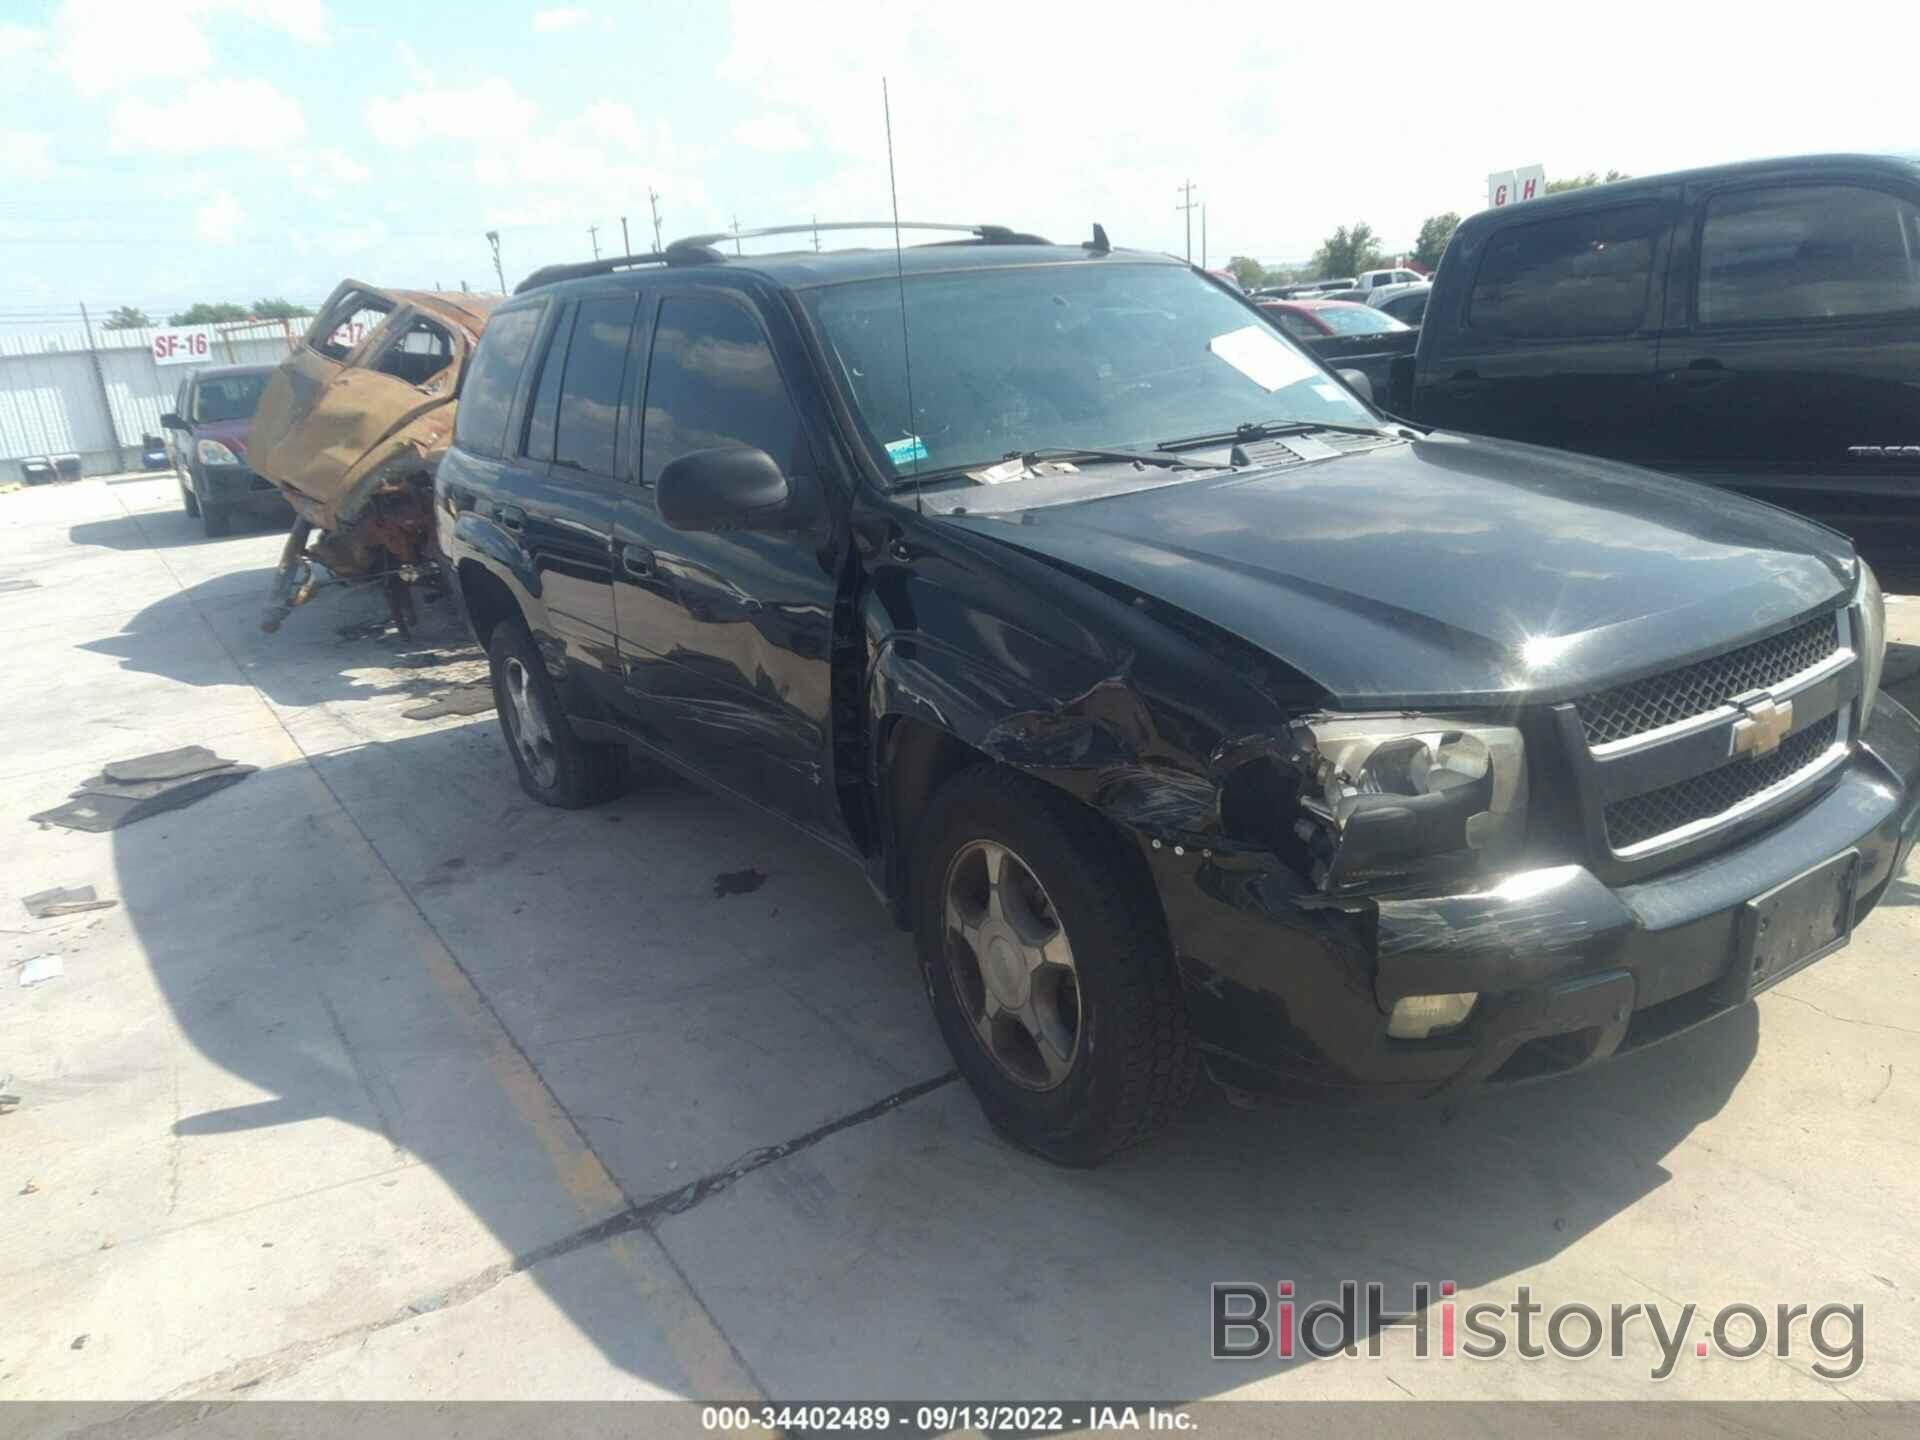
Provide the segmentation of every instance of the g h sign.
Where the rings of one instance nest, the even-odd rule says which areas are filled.
[[[1537,164],[1508,171],[1492,172],[1488,177],[1488,204],[1491,209],[1539,198],[1544,194],[1546,185],[1543,166]]]

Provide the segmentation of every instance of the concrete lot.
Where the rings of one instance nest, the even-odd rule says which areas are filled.
[[[255,628],[277,531],[205,541],[169,481],[132,478],[0,495],[0,623],[10,643],[0,718],[0,1071],[21,1104],[0,1118],[0,1398],[896,1397],[1829,1397],[1920,1398],[1920,885],[1909,875],[1846,949],[1731,1017],[1630,1062],[1474,1103],[1369,1112],[1237,1112],[1209,1099],[1166,1141],[1087,1174],[1055,1170],[1000,1143],[950,1071],[909,957],[856,871],[768,819],[675,782],[651,780],[606,809],[561,814],[523,799],[491,716],[415,721],[400,712],[481,672],[449,606],[434,607],[413,642],[367,631],[378,597],[334,590],[269,638]],[[1462,1303],[1529,1287],[1547,1304],[1857,1302],[1865,1307],[1866,1368],[1839,1388],[1811,1374],[1812,1356],[1687,1359],[1663,1387],[1648,1382],[1655,1344],[1640,1330],[1625,1361],[1422,1361],[1399,1336],[1381,1360],[1210,1362],[1208,1283],[1291,1279],[1308,1300],[1347,1280],[1458,1282]],[[106,761],[197,742],[262,769],[231,790],[111,835],[86,835],[28,822]],[[20,895],[90,882],[119,907],[56,920],[28,919]],[[17,962],[47,953],[64,960],[63,977],[21,989]],[[1894,603],[1896,632],[1920,641],[1920,603]],[[717,875],[761,871],[760,888],[723,895]]]

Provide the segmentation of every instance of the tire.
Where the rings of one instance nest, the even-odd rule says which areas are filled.
[[[922,973],[938,1025],[991,1124],[1012,1142],[1059,1164],[1088,1167],[1144,1139],[1176,1117],[1191,1099],[1199,1067],[1154,890],[1138,861],[1099,817],[1052,788],[995,764],[982,764],[956,777],[936,795],[922,826],[915,858],[913,908]],[[1042,958],[1023,986],[1008,977],[1019,965],[993,961],[997,925],[1008,950],[1033,954],[1031,936],[1054,930],[1067,941],[1071,991],[1056,961]],[[995,848],[1012,855],[1025,875],[1003,870],[1010,882],[998,923],[989,910],[970,940],[964,932],[980,917],[979,876],[991,876]],[[1027,1001],[1026,1017],[1009,1023],[1011,990]],[[1049,939],[1040,953],[1060,953]],[[1052,974],[1050,1000],[1041,980]],[[1001,1014],[981,1020],[996,1005]]]
[[[628,770],[626,746],[585,743],[575,734],[561,706],[557,690],[524,621],[517,617],[496,624],[488,646],[494,696],[501,727],[523,790],[538,803],[565,809],[583,808],[617,797],[626,787]],[[530,744],[522,745],[523,728],[531,731]]]
[[[198,518],[201,513],[201,506],[197,495],[193,489],[190,477],[181,480],[180,486],[183,505],[186,515],[191,518]]]
[[[217,538],[229,535],[231,527],[231,515],[225,506],[217,506],[203,501],[198,505],[204,533],[208,538]]]

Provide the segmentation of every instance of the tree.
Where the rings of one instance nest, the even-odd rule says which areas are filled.
[[[1446,212],[1427,218],[1421,225],[1411,258],[1426,270],[1431,271],[1438,267],[1448,241],[1460,223],[1460,216],[1454,212]]]
[[[1595,172],[1590,171],[1582,175],[1557,181],[1550,181],[1546,186],[1546,194],[1555,194],[1594,186],[1598,184],[1609,183],[1630,178],[1625,172],[1610,169],[1602,176]]]
[[[137,307],[123,305],[116,308],[103,323],[103,329],[113,331],[149,328],[153,323],[149,316],[142,310]]]
[[[1341,226],[1321,244],[1314,257],[1313,264],[1317,277],[1324,278],[1354,276],[1363,270],[1379,266],[1382,259],[1374,232],[1368,223],[1358,222],[1350,227]]]
[[[252,314],[257,318],[271,320],[280,320],[309,317],[315,312],[309,307],[297,305],[283,298],[263,299],[255,301]]]
[[[1263,265],[1256,260],[1243,256],[1235,256],[1230,259],[1225,267],[1245,289],[1251,291],[1266,283],[1267,273]]]
[[[244,307],[228,302],[197,302],[185,311],[170,315],[168,323],[175,326],[240,321],[250,318],[248,311]]]

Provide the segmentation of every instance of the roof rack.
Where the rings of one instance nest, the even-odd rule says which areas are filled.
[[[514,289],[514,295],[561,281],[612,273],[616,271],[652,265],[693,265],[717,262],[724,258],[720,253],[698,243],[676,240],[662,251],[633,255],[606,257],[597,260],[557,264],[539,268],[527,275]]]
[[[905,222],[882,220],[869,222],[838,222],[776,226],[734,231],[715,232],[690,236],[674,242],[668,248],[669,252],[685,247],[711,247],[730,240],[862,230],[892,230],[939,231],[965,234],[988,244],[1050,244],[1044,237],[1017,231],[1003,225]]]

